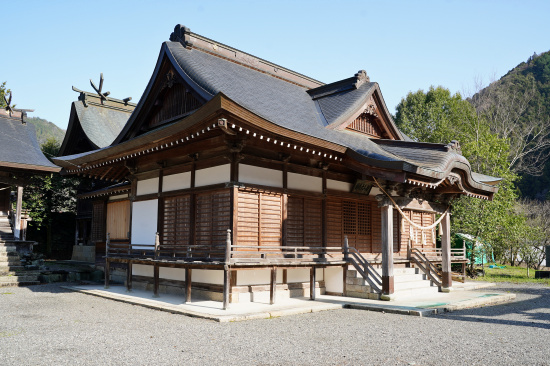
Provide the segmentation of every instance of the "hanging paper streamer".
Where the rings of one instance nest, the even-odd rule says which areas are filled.
[[[432,244],[434,244],[435,246],[436,240],[436,230],[435,227],[432,231],[431,229],[432,237]]]

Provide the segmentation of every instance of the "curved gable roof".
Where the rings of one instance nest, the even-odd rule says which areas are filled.
[[[111,145],[125,125],[134,109],[135,104],[122,101],[117,99],[109,98],[102,103],[98,96],[91,93],[81,92],[78,101],[74,101],[71,106],[71,111],[68,128],[61,146],[60,151],[60,156],[73,154],[79,152],[93,150]],[[85,147],[74,145],[84,138],[87,143]]]
[[[20,119],[16,119],[2,116],[0,116],[0,167],[14,168],[36,172],[56,172],[61,169],[49,161],[44,155],[41,150],[36,137],[36,133],[34,125],[30,123],[23,124]]]

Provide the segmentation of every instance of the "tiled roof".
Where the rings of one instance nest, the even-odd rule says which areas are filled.
[[[7,117],[0,116],[0,166],[4,166],[15,167],[21,169],[27,169],[33,171],[57,171],[61,169],[49,161],[44,155],[41,150],[36,137],[36,133],[34,125],[30,123],[23,124],[21,120]]]
[[[240,105],[269,121],[288,129],[342,145],[362,152],[367,157],[383,160],[396,160],[391,155],[381,149],[368,138],[355,133],[349,133],[336,131],[325,128],[324,118],[320,115],[312,98],[307,92],[306,88],[211,54],[195,49],[186,49],[178,42],[166,42],[167,47],[189,82],[212,97],[221,92]]]
[[[93,105],[84,106],[83,102],[75,101],[74,105],[82,128],[89,140],[100,149],[110,145],[118,135],[128,120],[131,112],[107,108],[101,106]]]

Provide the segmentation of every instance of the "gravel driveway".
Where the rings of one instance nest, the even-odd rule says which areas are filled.
[[[516,301],[503,305],[467,310],[423,318],[348,309],[233,323],[221,323],[162,312],[65,290],[58,284],[18,288],[0,288],[0,365],[227,365],[310,365],[329,364],[378,365],[550,365],[550,286],[501,284],[494,290],[518,293]]]

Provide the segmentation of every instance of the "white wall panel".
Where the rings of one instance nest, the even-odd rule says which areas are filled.
[[[172,280],[184,281],[185,279],[185,269],[183,268],[175,268],[163,267],[159,267],[159,278],[167,279]]]
[[[288,188],[291,189],[301,190],[322,193],[322,178],[288,172]]]
[[[325,286],[327,292],[342,293],[343,291],[343,267],[326,267],[325,270]]]
[[[138,181],[137,184],[137,190],[136,194],[139,195],[137,196],[142,195],[154,193],[158,193],[158,188],[159,178],[157,177],[158,178],[154,178]]]
[[[224,280],[223,277],[223,270],[209,270],[193,269],[191,277],[193,283],[197,282],[200,283],[214,284],[223,285]]]
[[[283,188],[283,172],[279,170],[270,169],[266,168],[253,166],[244,164],[239,164],[239,182],[244,183],[248,183],[267,186],[274,187]]]
[[[147,265],[133,264],[132,267],[132,274],[134,275],[152,277],[154,276],[154,269],[152,265]]]
[[[147,244],[154,245],[155,241],[155,236],[157,229],[158,199],[134,202],[132,206],[132,216],[131,239],[132,244]]]
[[[353,186],[353,184],[345,182],[335,180],[327,179],[327,189],[329,189],[341,191],[350,192]]]
[[[197,187],[204,186],[221,183],[225,183],[230,181],[230,164],[223,165],[202,169],[196,171],[195,180],[195,186]]]
[[[108,200],[111,201],[115,200],[128,198],[128,194],[120,194],[122,195],[110,196]]]
[[[187,189],[191,187],[191,172],[186,172],[170,175],[164,176],[163,178],[162,191],[164,192],[182,189]]]

